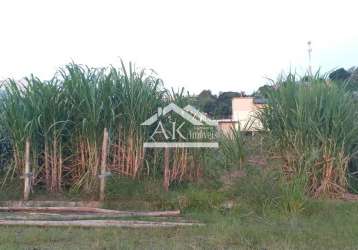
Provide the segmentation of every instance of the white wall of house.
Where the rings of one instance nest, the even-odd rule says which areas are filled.
[[[261,104],[255,104],[254,102],[254,98],[252,97],[234,97],[232,100],[232,120],[234,121],[238,121],[238,125],[237,123],[236,127],[238,129],[240,125],[240,130],[245,131],[257,131],[257,130],[262,128],[262,124],[260,122],[256,117],[258,109],[263,107],[263,105]]]

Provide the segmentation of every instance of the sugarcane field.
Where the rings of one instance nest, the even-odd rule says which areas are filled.
[[[346,0],[329,3],[301,1],[170,1],[41,1],[1,1],[0,85],[0,249],[280,249],[358,249],[358,46],[358,33],[354,30],[357,2]]]

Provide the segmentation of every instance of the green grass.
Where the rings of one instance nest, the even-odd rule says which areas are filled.
[[[134,181],[125,177],[111,178],[108,184],[106,207],[118,209],[148,210],[153,209],[171,209],[180,208],[185,219],[199,221],[205,223],[205,227],[196,227],[155,229],[81,228],[72,227],[52,228],[10,226],[6,227],[0,227],[0,249],[355,249],[358,243],[358,203],[332,200],[321,200],[305,199],[303,203],[303,209],[295,211],[285,209],[285,205],[292,201],[292,196],[288,201],[286,194],[287,190],[280,179],[280,175],[272,169],[266,169],[245,165],[244,169],[246,176],[235,178],[229,187],[215,179],[205,179],[198,183],[185,183],[172,186],[169,192],[163,192],[158,179]],[[229,200],[235,203],[230,209],[222,205]],[[295,200],[301,201],[301,197]]]
[[[276,161],[268,162],[269,167],[264,168],[248,164],[232,166],[220,174],[212,175],[205,175],[199,182],[193,183],[186,182],[172,185],[169,192],[163,192],[160,178],[145,178],[134,180],[130,178],[112,176],[109,180],[107,187],[107,200],[104,207],[115,209],[147,210],[181,209],[183,218],[197,221],[207,224],[203,227],[189,227],[144,229],[90,228],[67,227],[55,228],[12,226],[0,226],[0,249],[355,249],[358,243],[358,203],[332,200],[315,200],[301,196],[301,191],[295,192],[295,187],[282,181],[282,175],[276,165]],[[3,199],[20,192],[19,186],[15,182],[13,187],[8,187],[6,192],[2,192]],[[231,179],[229,183],[221,177],[239,170],[244,171],[245,175]],[[37,191],[31,199],[49,199],[53,198],[48,194]],[[63,193],[63,199],[73,199],[77,195],[72,193]],[[229,201],[233,202],[231,208],[224,205]],[[256,153],[250,151],[250,155]]]
[[[305,200],[304,209],[297,212],[284,211],[281,206],[287,201],[283,199],[285,191],[275,173],[252,166],[245,166],[246,176],[238,178],[228,187],[216,181],[208,180],[195,184],[183,184],[175,186],[167,193],[163,192],[160,186],[159,180],[135,181],[124,178],[112,178],[108,186],[108,200],[105,207],[120,209],[146,210],[153,209],[167,209],[182,208],[184,219],[195,220],[205,223],[205,227],[197,227],[154,229],[81,228],[73,227],[50,228],[11,226],[0,226],[0,249],[354,249],[358,243],[358,203],[329,200]],[[235,204],[231,209],[222,205],[228,200],[234,200]]]
[[[162,187],[160,180],[156,179],[133,180],[124,177],[120,178],[111,178],[107,186],[107,200],[105,204],[105,207],[113,209],[127,209],[134,210],[138,209],[145,210],[155,210],[178,209],[185,211],[209,211],[220,207],[220,204],[224,202],[227,193],[216,190],[218,186],[215,182],[193,184],[187,183],[178,184],[171,187],[170,192],[165,192]]]
[[[251,213],[236,213],[224,215],[216,211],[191,213],[185,217],[199,218],[208,224],[204,227],[177,228],[165,229],[117,229],[113,228],[99,229],[67,228],[8,227],[0,227],[0,249],[139,249],[354,249],[358,243],[358,238],[356,234],[358,227],[358,204],[353,203],[320,201],[311,203],[310,213],[294,216],[288,216],[275,215],[262,217]]]

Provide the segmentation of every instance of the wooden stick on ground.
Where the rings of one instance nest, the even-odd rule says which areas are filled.
[[[114,215],[131,216],[149,216],[153,217],[160,216],[176,216],[180,215],[180,210],[166,211],[123,211],[103,209],[99,208],[83,207],[0,207],[0,212],[50,212],[65,213],[63,212],[70,213],[68,212],[77,213],[82,213],[105,214]]]
[[[0,220],[0,225],[16,225],[39,226],[66,226],[89,227],[124,227],[139,228],[166,227],[189,226],[200,226],[205,225],[200,223],[180,222],[166,222],[144,221],[136,221],[122,220],[124,221],[116,220],[84,220],[62,221],[47,221],[25,220]]]
[[[100,208],[102,204],[98,201],[75,201],[53,200],[31,200],[27,201],[19,200],[11,200],[7,201],[0,201],[0,207],[85,207]]]
[[[41,212],[37,211],[16,211],[18,212],[10,211],[5,212],[0,212],[0,220],[43,220],[50,221],[54,220],[58,221],[77,220],[113,220],[121,218],[127,218],[127,219],[135,217],[148,218],[155,221],[160,221],[183,222],[191,222],[193,223],[197,221],[183,219],[185,218],[170,215],[164,216],[157,216],[156,214],[152,215],[147,213],[124,213],[89,213],[67,212],[65,213],[57,211],[45,211]]]

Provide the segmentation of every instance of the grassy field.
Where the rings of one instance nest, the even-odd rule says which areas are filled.
[[[184,217],[198,218],[208,224],[203,227],[178,228],[164,229],[116,229],[112,228],[100,229],[65,228],[0,227],[0,249],[356,249],[358,242],[357,234],[358,230],[358,204],[343,202],[331,202],[313,202],[307,213],[295,216],[285,216],[274,214],[260,216],[254,213],[238,211],[226,214],[217,211],[200,213],[187,213]]]
[[[112,178],[108,188],[108,200],[105,207],[117,209],[139,209],[144,210],[181,208],[185,219],[203,222],[205,226],[194,227],[162,228],[147,229],[87,228],[66,227],[58,228],[23,227],[14,226],[6,227],[0,227],[0,249],[355,249],[358,244],[358,203],[338,200],[326,200],[298,199],[303,205],[297,210],[287,209],[287,203],[292,204],[284,198],[284,190],[280,189],[276,177],[273,173],[252,165],[244,169],[245,175],[227,181],[227,176],[218,180],[207,180],[194,184],[185,184],[173,186],[168,193],[163,192],[159,183],[155,180],[147,181],[135,181],[123,178]],[[33,199],[43,199],[41,194]]]

